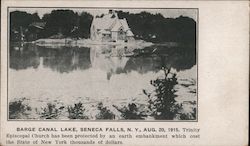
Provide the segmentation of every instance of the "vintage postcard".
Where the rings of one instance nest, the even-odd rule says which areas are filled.
[[[2,2],[1,17],[1,145],[127,145],[247,145],[248,86],[247,82],[249,49],[248,43],[249,37],[249,11],[248,2],[234,2],[230,1],[218,2],[151,1],[108,1],[103,4],[97,1],[62,1],[26,1],[22,2],[6,0]]]
[[[69,120],[73,119],[92,120],[147,120],[151,121],[158,120],[197,120],[197,72],[196,45],[197,21],[198,9],[135,9],[71,8],[39,8],[9,8],[10,24],[9,30],[10,34],[9,41],[8,103],[9,108],[8,115],[8,120]]]

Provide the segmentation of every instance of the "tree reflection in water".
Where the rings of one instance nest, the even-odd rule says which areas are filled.
[[[90,49],[88,48],[70,47],[64,47],[60,49],[55,49],[52,51],[48,51],[49,54],[48,57],[44,57],[43,64],[43,65],[61,73],[68,73],[70,72],[78,69],[83,70],[88,68],[92,65],[90,65],[90,60],[89,55]],[[51,50],[53,49],[48,48],[47,50]]]
[[[10,68],[12,68],[17,70],[26,69],[31,67],[36,68],[40,65],[40,61],[38,55],[37,47],[27,47],[29,46],[22,44],[24,43],[17,43],[13,44],[10,44],[9,56],[10,58],[9,60],[10,64]]]
[[[91,46],[90,48],[84,47],[62,46],[57,48],[49,47],[36,46],[35,44],[22,44],[10,44],[10,68],[14,69],[19,70],[30,68],[38,68],[39,65],[42,65],[60,73],[67,73],[78,69],[83,70],[93,67],[97,67],[107,71],[108,76],[112,74],[128,73],[132,71],[136,71],[142,74],[152,71],[156,72],[159,71],[158,65],[160,67],[161,60],[160,56],[165,56],[165,65],[170,68],[170,67],[176,69],[177,71],[189,69],[193,67],[196,63],[195,47],[174,47],[170,48],[162,46],[157,46],[147,47],[143,49],[137,49],[132,52],[127,46],[122,48],[118,47],[106,46]],[[129,57],[128,58],[127,54],[134,54]]]
[[[122,91],[111,84],[125,81],[122,79],[127,79],[136,83],[147,78],[148,80],[146,81],[130,93],[131,89],[127,88],[128,91],[123,98],[138,97],[137,93],[144,89],[144,84],[146,89],[152,85],[154,91],[143,91],[147,96],[143,95],[143,100],[149,98],[149,103],[148,103],[151,113],[145,113],[141,109],[141,105],[137,103],[127,103],[122,109],[118,104],[116,108],[122,114],[123,119],[146,119],[148,115],[157,119],[172,120],[176,118],[189,120],[192,119],[196,119],[196,108],[188,115],[183,114],[183,106],[176,103],[177,89],[175,87],[182,84],[180,80],[178,85],[178,78],[176,74],[172,72],[173,70],[180,71],[191,69],[195,65],[196,61],[195,48],[189,47],[183,48],[179,47],[153,46],[150,47],[137,49],[133,51],[128,47],[123,48],[106,46],[84,47],[63,46],[55,48],[53,47],[36,46],[35,44],[10,44],[10,68],[16,71],[11,72],[13,83],[11,86],[13,91],[18,93],[12,95],[19,95],[19,91],[23,91],[28,94],[34,94],[32,89],[30,93],[26,90],[28,86],[21,86],[24,84],[16,84],[15,76],[16,76],[19,70],[35,69],[34,77],[30,76],[24,79],[30,81],[34,80],[38,82],[42,80],[38,76],[47,72],[49,77],[52,70],[55,73],[53,77],[61,76],[66,72],[68,77],[77,73],[79,81],[69,78],[62,83],[58,80],[54,80],[58,85],[63,84],[68,84],[69,79],[72,83],[79,83],[78,86],[84,84],[89,75],[94,77],[91,83],[95,83],[91,89],[95,88],[99,91],[104,90],[103,86],[112,87],[111,89],[105,87],[106,91],[101,92],[109,92],[105,96],[113,96],[110,91],[122,92]],[[113,116],[109,116],[109,110],[107,107],[99,105],[100,114],[100,118],[108,117],[108,119],[113,118]],[[69,85],[69,98],[80,90],[73,84],[72,89]],[[44,85],[44,90],[48,96],[56,90],[61,88],[53,87],[54,90],[47,90],[47,85]],[[96,72],[105,79],[101,78],[98,80],[95,75],[92,74]],[[79,92],[78,96],[85,96],[87,92]],[[77,109],[81,106],[80,105],[75,108],[77,114],[83,112]],[[89,93],[91,98],[95,99],[95,94]],[[159,72],[162,72],[163,77],[157,77]],[[125,84],[123,84],[119,88],[123,88]],[[77,117],[74,114],[71,118]],[[125,86],[130,86],[130,82]],[[120,96],[120,93],[115,96],[116,97]],[[53,99],[55,97],[45,97]],[[60,92],[65,93],[62,89]],[[22,90],[14,90],[19,88]],[[19,79],[24,80],[23,78]]]
[[[67,46],[63,46],[59,48],[43,47],[32,44],[24,44],[20,45],[16,44],[14,44],[10,46],[10,68],[17,70],[21,70],[29,68],[37,68],[40,66],[39,65],[43,67],[53,69],[51,70],[56,71],[62,73],[68,73],[75,70],[79,69],[84,70],[82,69],[87,69],[91,66],[90,57],[90,48],[77,47]]]

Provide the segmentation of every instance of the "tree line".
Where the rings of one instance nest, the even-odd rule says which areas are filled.
[[[181,16],[177,18],[166,18],[160,14],[152,14],[144,11],[140,13],[135,14],[127,12],[120,11],[116,12],[118,13],[119,18],[126,18],[130,27],[135,35],[136,38],[143,39],[147,41],[156,42],[164,42],[168,41],[173,42],[191,42],[195,43],[196,37],[196,23],[192,18]]]
[[[44,14],[42,18],[39,18],[39,17],[37,13],[31,14],[26,12],[18,11],[10,12],[10,36],[11,40],[21,40],[15,36],[20,36],[20,33],[24,35],[26,40],[28,39],[28,35],[32,33],[36,33],[38,35],[38,39],[41,38],[46,38],[50,37],[54,35],[61,35],[61,37],[68,37],[89,38],[90,34],[89,29],[90,28],[93,17],[92,15],[86,12],[78,13],[71,10],[54,10],[50,13]],[[38,22],[46,24],[42,27],[44,28],[39,31],[35,31],[29,28],[34,23],[40,23]]]
[[[50,13],[44,14],[40,19],[37,13],[32,14],[25,12],[20,11],[16,11],[10,12],[10,25],[11,35],[10,33],[11,40],[15,40],[15,34],[19,34],[22,32],[26,36],[30,33],[37,33],[38,38],[47,38],[56,35],[61,34],[61,37],[82,38],[90,38],[90,27],[93,19],[92,15],[86,12],[78,13],[71,10],[54,10]],[[192,18],[181,16],[177,18],[166,18],[160,14],[152,14],[144,11],[136,14],[127,12],[120,11],[116,11],[119,18],[126,18],[128,22],[129,26],[134,34],[136,39],[141,39],[146,41],[155,42],[177,42],[190,43],[195,44],[196,38],[196,22]],[[35,22],[41,22],[45,23],[44,29],[38,32],[37,31],[33,32],[29,29],[30,25]]]

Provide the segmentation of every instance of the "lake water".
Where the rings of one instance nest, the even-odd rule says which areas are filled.
[[[145,48],[139,48],[132,51],[132,48],[121,46],[99,46],[83,47],[61,46],[46,47],[33,44],[11,44],[9,49],[9,95],[8,100],[12,101],[23,98],[26,103],[33,109],[26,118],[39,119],[39,112],[50,103],[54,103],[59,107],[66,107],[78,102],[82,102],[86,108],[89,116],[93,118],[98,111],[96,109],[97,103],[101,102],[112,111],[119,116],[118,112],[114,109],[113,105],[120,106],[133,102],[143,107],[147,104],[148,100],[147,96],[142,92],[143,90],[152,91],[153,87],[149,82],[163,76],[162,65],[166,66],[172,69],[171,71],[177,73],[178,83],[180,83],[176,86],[177,92],[176,102],[184,103],[190,101],[197,101],[196,91],[197,73],[196,57],[194,48],[190,48],[168,47],[159,45]],[[67,119],[67,114],[64,110],[59,118],[62,119]]]

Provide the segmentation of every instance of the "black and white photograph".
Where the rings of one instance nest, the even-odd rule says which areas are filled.
[[[103,8],[84,7],[80,8],[68,7],[8,7],[8,107],[8,120],[35,120],[58,121],[62,120],[69,121],[129,121],[192,121],[198,121],[198,79],[197,61],[198,41],[197,37],[198,31],[198,9],[192,8],[122,8],[111,7]]]

